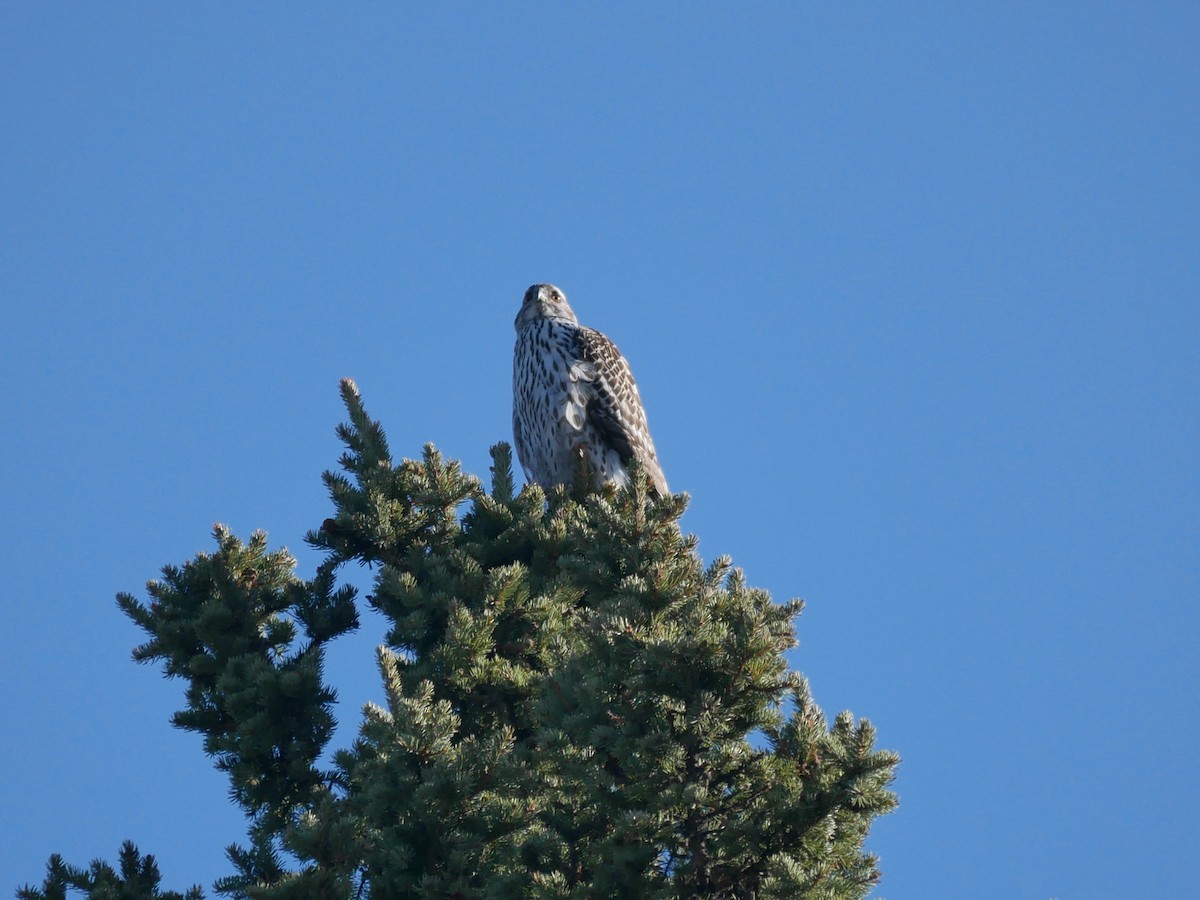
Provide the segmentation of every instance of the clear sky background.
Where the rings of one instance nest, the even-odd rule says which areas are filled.
[[[755,586],[808,600],[792,659],[829,715],[846,707],[876,723],[880,745],[900,752],[899,809],[871,833],[886,898],[1110,898],[1193,895],[1196,883],[1200,496],[1200,4],[1185,3],[659,4],[168,4],[143,3],[0,5],[0,427],[4,627],[0,639],[0,894],[41,876],[47,855],[112,858],[126,837],[160,858],[167,886],[212,885],[244,825],[196,737],[168,726],[184,687],[128,660],[141,636],[112,599],[211,546],[211,523],[265,530],[311,574],[318,558],[301,540],[331,509],[318,476],[337,462],[338,378],[353,376],[398,455],[415,456],[427,440],[486,476],[489,444],[509,438],[512,319],[530,282],[560,284],[585,322],[608,333],[633,363],[670,485],[694,497],[685,521],[706,559],[729,552]],[[341,694],[338,746],[352,741],[362,703],[382,696],[371,657],[383,626],[373,618],[335,648],[329,670]]]

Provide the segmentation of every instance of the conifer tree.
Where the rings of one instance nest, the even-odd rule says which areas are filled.
[[[346,447],[339,471],[325,474],[335,514],[306,539],[327,554],[312,581],[299,579],[287,551],[269,551],[262,532],[244,543],[217,525],[216,547],[149,584],[149,604],[122,593],[118,605],[149,636],[133,656],[187,682],[186,705],[173,724],[200,734],[249,821],[247,845],[227,848],[235,872],[214,887],[230,897],[277,898],[863,897],[878,878],[876,860],[862,849],[871,820],[896,805],[888,786],[899,758],[875,747],[871,724],[842,712],[830,726],[785,658],[801,602],[776,604],[722,557],[705,567],[678,523],[687,498],[652,496],[643,472],[626,489],[585,490],[586,472],[574,489],[514,488],[509,447],[494,447],[490,489],[427,446],[421,459],[393,463],[383,429],[367,415],[352,381],[341,385],[350,420],[337,430]],[[367,706],[357,741],[321,762],[333,729],[334,690],[322,677],[325,644],[358,626],[355,591],[335,578],[349,561],[370,566],[375,582],[365,601],[390,623],[377,659],[387,703]],[[125,843],[118,872],[98,860],[85,872],[52,856],[43,886],[20,889],[21,899],[62,898],[72,889],[92,898],[200,898],[198,887],[185,894],[161,891],[155,860]]]

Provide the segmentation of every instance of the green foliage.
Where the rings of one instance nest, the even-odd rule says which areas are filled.
[[[153,855],[142,856],[132,842],[126,841],[119,851],[119,873],[106,863],[95,859],[87,870],[68,865],[56,854],[51,856],[47,866],[47,877],[40,889],[27,886],[18,890],[16,896],[21,900],[64,900],[71,889],[81,891],[94,900],[201,900],[203,892],[197,885],[185,893],[159,890],[161,877]]]
[[[352,382],[342,385],[350,421],[338,431],[347,448],[340,473],[325,473],[336,513],[307,538],[328,555],[313,581],[300,581],[286,552],[268,552],[262,533],[243,544],[218,526],[217,548],[151,583],[149,606],[121,594],[120,607],[151,636],[133,655],[187,681],[187,705],[174,724],[200,733],[250,820],[250,846],[228,848],[236,873],[216,885],[220,894],[255,898],[348,897],[863,897],[878,877],[874,858],[861,850],[872,818],[891,810],[895,754],[874,749],[874,729],[843,712],[830,728],[800,677],[784,665],[800,603],[774,604],[723,557],[705,568],[678,524],[686,497],[653,497],[641,472],[624,491],[514,489],[509,447],[495,446],[490,490],[427,446],[422,459],[392,462],[382,428],[367,416]],[[378,659],[387,704],[367,706],[358,739],[323,770],[318,762],[332,731],[333,692],[321,678],[325,642],[358,626],[353,590],[335,585],[336,570],[353,560],[376,573],[367,602],[390,622]],[[117,876],[98,862],[87,875],[52,859],[46,885],[21,896],[57,898],[70,886],[96,897],[162,897],[152,859],[125,845],[121,878],[142,893],[103,893]]]

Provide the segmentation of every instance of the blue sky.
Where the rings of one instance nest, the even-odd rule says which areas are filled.
[[[229,4],[5,4],[0,11],[0,379],[5,629],[0,634],[0,892],[38,878],[51,851],[82,863],[131,839],[159,857],[169,887],[212,883],[243,824],[195,737],[169,728],[183,688],[128,660],[139,635],[112,599],[210,546],[211,523],[266,530],[311,572],[317,559],[301,540],[330,510],[318,476],[339,456],[337,378],[352,375],[401,456],[431,441],[482,476],[490,444],[509,437],[511,322],[527,284],[555,281],[584,321],[609,333],[634,365],[669,482],[694,498],[685,522],[706,558],[730,552],[755,586],[808,600],[792,660],[829,714],[846,707],[876,723],[880,744],[901,753],[900,810],[877,824],[867,845],[882,857],[881,898],[1184,896],[1194,890],[1200,545],[1200,255],[1200,6],[1170,3],[405,5]],[[364,701],[380,697],[371,655],[383,628],[371,618],[330,659],[347,744]]]

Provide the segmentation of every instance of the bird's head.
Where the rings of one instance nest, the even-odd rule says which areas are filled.
[[[578,321],[567,301],[565,294],[553,284],[533,284],[525,292],[521,307],[515,321],[515,326],[518,330],[539,320],[553,318],[566,320],[573,323]]]

